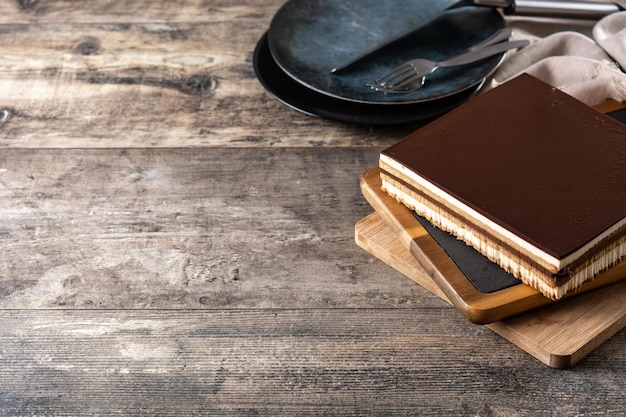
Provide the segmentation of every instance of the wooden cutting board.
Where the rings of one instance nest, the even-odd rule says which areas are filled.
[[[437,240],[436,234],[442,234],[438,229],[432,230],[433,236],[424,228],[431,226],[420,223],[413,213],[382,190],[379,169],[375,167],[365,172],[361,179],[361,188],[363,195],[405,245],[409,252],[413,255],[456,308],[469,320],[478,324],[485,324],[501,320],[553,302],[538,291],[516,280],[517,284],[504,287],[495,291],[483,292],[475,283],[479,281],[488,281],[493,278],[487,274],[487,268],[496,268],[501,273],[507,274],[503,270],[466,245],[448,235],[448,241]],[[626,276],[626,260],[615,267],[583,285],[574,296],[589,291],[624,280]],[[462,266],[471,267],[482,261],[482,267],[471,270]]]
[[[615,284],[533,310],[505,320],[488,324],[487,327],[547,365],[556,368],[569,368],[579,361],[612,336],[626,326],[626,281]],[[356,241],[359,246],[446,301],[451,302],[439,287],[411,254],[406,245],[398,235],[394,233],[379,213],[375,212],[357,222],[355,229]]]

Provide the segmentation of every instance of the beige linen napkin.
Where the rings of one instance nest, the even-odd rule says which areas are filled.
[[[492,87],[499,85],[523,73],[528,73],[551,84],[590,105],[598,104],[607,100],[626,101],[626,74],[620,70],[620,65],[626,69],[626,12],[618,12],[603,18],[590,28],[581,23],[580,29],[559,31],[543,37],[533,34],[533,26],[522,20],[509,22],[514,29],[514,37],[531,39],[532,44],[507,57],[492,79]]]
[[[626,69],[626,12],[620,12],[608,16],[601,20],[593,29],[593,37],[600,46],[619,63],[622,69]]]

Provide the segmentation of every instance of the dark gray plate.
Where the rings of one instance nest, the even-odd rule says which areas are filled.
[[[312,90],[297,82],[286,74],[282,70],[275,62],[269,50],[267,39],[267,33],[259,41],[254,52],[254,68],[257,77],[266,90],[278,100],[287,106],[305,114],[331,120],[352,123],[375,125],[389,125],[416,122],[426,122],[439,116],[468,100],[481,88],[482,82],[461,92],[432,102],[416,103],[392,106],[380,104],[369,104],[347,101],[328,96]]]
[[[420,58],[439,60],[455,55],[486,38],[505,25],[504,19],[496,9],[489,7],[464,7],[451,10],[432,23],[391,44],[338,73],[332,74],[331,69],[355,55],[368,49],[387,37],[403,31],[455,1],[426,0],[290,0],[275,14],[268,31],[268,43],[273,57],[282,70],[296,81],[317,92],[340,99],[362,103],[391,104],[403,104],[430,101],[454,94],[475,85],[495,71],[503,55],[498,55],[464,67],[441,68],[428,77],[424,87],[412,93],[396,95],[379,93],[366,86],[384,73],[409,59]]]

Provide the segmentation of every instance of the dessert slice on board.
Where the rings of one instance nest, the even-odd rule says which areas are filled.
[[[447,231],[549,298],[557,300],[616,265],[626,257],[626,125],[538,79],[524,74],[465,103],[382,151],[379,160],[383,189],[440,229]]]
[[[454,239],[449,239],[445,242],[448,246],[444,248],[432,237],[412,211],[382,190],[379,167],[374,167],[364,173],[361,178],[361,189],[364,196],[377,213],[383,218],[394,234],[398,236],[408,250],[457,309],[471,322],[482,324],[498,321],[552,303],[558,303],[544,296],[537,290],[517,281],[513,286],[505,277],[500,280],[506,284],[502,289],[492,288],[487,293],[476,288],[490,286],[494,271],[482,275],[485,269],[471,270],[459,268],[465,264],[474,265],[478,262],[486,262],[479,253],[471,249],[461,241]],[[626,276],[626,260],[620,264],[582,285],[579,290],[564,297],[569,298],[585,292],[624,280]],[[459,248],[461,255],[454,260],[450,255],[459,253]],[[466,274],[472,275],[470,280]]]

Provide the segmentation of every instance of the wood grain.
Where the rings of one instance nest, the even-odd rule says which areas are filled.
[[[556,368],[569,368],[626,326],[626,282],[622,282],[559,302],[504,320],[488,324],[486,326],[547,365]],[[449,303],[451,302],[430,276],[426,273],[398,235],[387,223],[380,212],[374,212],[359,221],[355,227],[355,234],[358,245]]]
[[[553,372],[483,327],[470,325],[450,309],[326,309],[203,311],[48,311],[45,315],[35,311],[4,312],[0,320],[2,339],[1,395],[0,412],[4,415],[52,415],[56,416],[121,415],[197,416],[202,415],[419,415],[440,416],[461,415],[558,415],[589,414],[620,415],[623,410],[623,355],[624,333],[607,343],[572,371]]]
[[[254,78],[251,53],[283,0],[183,0],[161,1],[11,0],[0,3],[0,323],[0,416],[12,416],[401,415],[465,416],[622,415],[626,337],[620,332],[567,372],[554,372],[481,326],[469,326],[456,310],[354,244],[354,223],[371,211],[357,188],[360,173],[376,163],[379,151],[413,131],[417,125],[390,127],[354,126],[312,118],[290,110],[271,97]]]
[[[0,105],[0,146],[11,147],[240,147],[345,146],[358,147],[387,146],[414,130],[417,125],[374,128],[330,122],[303,115],[282,105],[264,90],[254,73],[252,56],[256,43],[267,29],[271,8],[254,3],[238,7],[238,13],[224,11],[233,7],[216,7],[209,12],[210,22],[147,22],[130,24],[122,19],[113,24],[103,17],[98,24],[78,23],[50,23],[28,26],[12,22],[0,24],[0,87],[2,94]],[[41,1],[42,13],[54,14],[53,10],[63,2],[44,6]],[[262,10],[269,14],[266,18],[258,17]],[[237,28],[233,29],[232,19],[237,20]],[[98,16],[84,11],[85,16]],[[156,14],[160,10],[149,7]]]
[[[157,2],[149,0],[138,0],[130,2],[114,0],[87,1],[83,0],[66,1],[62,0],[16,0],[0,2],[0,23],[14,23],[34,25],[43,25],[53,23],[91,24],[102,23],[122,23],[129,24],[195,22],[200,23],[225,22],[251,22],[269,24],[271,17],[282,4],[284,0],[252,0],[234,1],[179,0],[163,2]]]
[[[356,242],[359,246],[394,268],[446,302],[451,303],[447,296],[422,267],[413,256],[407,256],[407,248],[405,244],[389,226],[379,213],[374,212],[358,221],[355,226],[355,238]]]
[[[375,151],[316,149],[232,149],[24,150],[10,149],[0,154],[0,239],[3,249],[0,253],[0,308],[189,308],[401,306],[427,302],[401,280],[392,284],[379,281],[382,270],[353,245],[353,224],[369,210],[358,189],[358,171],[376,157]]]

